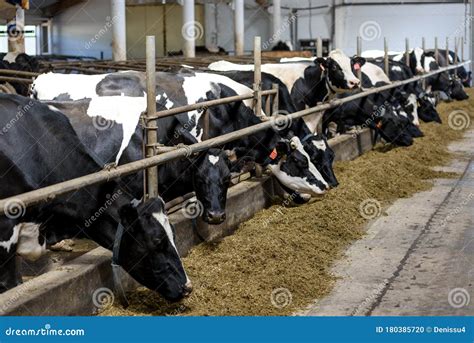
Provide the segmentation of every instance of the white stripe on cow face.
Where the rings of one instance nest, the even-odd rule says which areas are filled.
[[[352,70],[351,61],[349,57],[341,50],[340,49],[336,49],[332,51],[331,51],[328,56],[338,63],[342,70],[343,71],[346,82],[359,82],[359,81],[353,73]]]
[[[8,253],[9,253],[13,245],[17,245],[15,253],[29,260],[35,260],[39,258],[46,250],[46,241],[41,246],[39,242],[40,234],[40,230],[39,232],[40,225],[33,223],[20,223],[14,227],[12,235],[8,241],[0,241],[0,247],[4,248]]]
[[[281,165],[283,164],[283,160],[280,160],[278,164],[273,165],[269,165],[273,175],[284,185],[289,188],[300,193],[309,194],[316,196],[319,195],[324,194],[326,191],[319,188],[315,185],[309,183],[306,177],[304,178],[299,177],[291,176],[281,170]],[[296,145],[296,149],[303,155],[305,156],[308,162],[309,172],[320,182],[324,184],[327,189],[328,185],[320,173],[311,161],[310,157],[304,149],[303,145],[298,137],[293,137],[291,140],[292,143]]]
[[[424,52],[421,48],[418,47],[413,50],[415,56],[416,62],[416,69],[417,73],[423,73],[424,71],[424,69],[421,63],[422,56]]]
[[[170,243],[173,247],[178,257],[180,256],[175,244],[174,236],[168,217],[161,211],[162,212],[152,213],[153,217],[157,220],[164,229],[166,233],[166,235]],[[190,280],[185,270],[183,268],[184,274],[185,272],[187,284],[190,284]]]
[[[409,105],[412,105],[413,111],[412,113],[413,117],[413,124],[419,126],[420,123],[419,122],[418,111],[417,113],[418,105],[417,96],[413,93],[408,96],[408,101]]]

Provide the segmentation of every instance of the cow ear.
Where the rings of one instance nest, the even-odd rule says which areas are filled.
[[[320,66],[323,70],[328,68],[328,62],[325,58],[319,57],[314,60],[315,65],[316,64],[319,64]]]
[[[137,209],[130,204],[126,204],[119,209],[119,213],[120,219],[122,223],[125,227],[129,227],[129,223],[134,223],[138,218],[138,214]]]
[[[424,54],[426,56],[431,57],[435,57],[435,51],[425,51]]]
[[[354,56],[353,58],[352,56],[352,61],[353,65],[359,64],[358,65],[360,66],[358,67],[362,67],[366,62],[366,59],[362,57],[358,56]]]

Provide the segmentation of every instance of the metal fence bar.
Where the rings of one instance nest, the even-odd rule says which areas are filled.
[[[7,204],[12,201],[20,201],[27,207],[44,201],[51,200],[58,196],[89,186],[106,182],[111,180],[117,178],[135,173],[147,168],[160,165],[193,153],[204,151],[210,148],[219,146],[235,140],[272,127],[273,122],[266,121],[261,123],[217,137],[185,147],[181,147],[169,152],[119,166],[110,170],[104,170],[67,181],[56,184],[39,189],[0,200],[0,214],[4,214]],[[454,69],[471,62],[470,60],[459,64],[442,68],[432,72],[401,81],[396,81],[388,85],[378,87],[344,98],[332,100],[326,103],[287,115],[292,120],[297,119],[318,112],[324,111],[341,105],[347,102],[362,98],[372,94],[398,87],[409,83],[418,81],[431,76]]]
[[[155,155],[155,148],[158,142],[158,134],[157,119],[149,119],[156,117],[156,69],[155,62],[156,58],[155,43],[155,36],[146,36],[146,77],[147,99],[147,107],[145,131],[146,151],[146,157],[151,157]],[[158,170],[156,166],[147,169],[145,174],[146,178],[146,191],[144,195],[146,199],[149,198],[154,198],[158,197]]]
[[[437,64],[439,60],[438,51],[438,37],[435,37],[434,43],[435,47],[435,58]]]
[[[261,38],[257,35],[254,39],[254,83],[253,87],[254,93],[254,110],[257,117],[261,117],[261,77]]]
[[[388,42],[386,37],[384,37],[384,70],[386,75],[389,76],[389,64],[388,47]]]
[[[241,101],[255,98],[255,93],[248,93],[250,94],[239,95],[213,100],[202,102],[197,103],[189,105],[178,107],[167,110],[157,112],[156,117],[150,119],[162,118],[190,111],[198,110],[202,110],[208,107],[224,104],[232,102]],[[261,96],[271,95],[275,94],[276,90],[269,90],[261,91]]]

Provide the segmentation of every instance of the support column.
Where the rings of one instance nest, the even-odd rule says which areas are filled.
[[[9,52],[20,53],[25,53],[25,40],[24,36],[25,24],[25,14],[24,9],[17,5],[16,10],[16,16],[12,21],[8,23],[8,48]]]
[[[244,0],[234,0],[234,21],[235,35],[234,33],[235,41],[235,55],[244,55]]]
[[[195,20],[194,0],[184,0],[183,7],[183,29],[182,29],[184,41],[184,46],[183,50],[185,58],[191,58],[195,57],[195,40],[196,36],[195,32],[199,29]]]
[[[126,52],[127,51],[126,46],[126,0],[111,0],[112,30],[112,52],[114,61],[123,61],[127,59]]]
[[[279,38],[281,31],[280,33],[281,27],[281,1],[279,0],[273,0],[273,37],[278,40],[280,40]]]

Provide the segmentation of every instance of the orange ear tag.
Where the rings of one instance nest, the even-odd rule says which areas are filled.
[[[278,154],[276,149],[273,149],[270,155],[269,156],[270,159],[275,160],[277,158]]]

